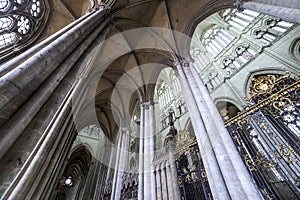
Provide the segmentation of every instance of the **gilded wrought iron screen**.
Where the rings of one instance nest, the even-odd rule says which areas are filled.
[[[182,200],[208,200],[213,199],[212,196],[207,178],[200,154],[198,146],[196,142],[195,142],[178,152],[176,162],[177,171],[178,175],[178,182],[180,190]]]
[[[300,80],[297,78],[292,78],[290,72],[283,75],[262,75],[253,78],[250,87],[250,96],[247,100],[249,104],[246,109],[224,123],[228,129],[235,143],[244,162],[257,184],[266,199],[300,199],[300,156],[299,158],[300,145],[299,141],[300,137],[300,104],[299,100],[300,94]]]

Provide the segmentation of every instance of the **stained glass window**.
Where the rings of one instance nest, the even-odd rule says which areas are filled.
[[[44,26],[48,16],[49,8],[48,4],[46,0],[0,0],[0,60],[8,57],[12,54],[26,47],[34,41],[38,36],[42,30]]]

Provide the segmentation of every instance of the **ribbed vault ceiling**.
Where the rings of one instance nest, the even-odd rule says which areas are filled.
[[[126,31],[138,28],[147,27],[156,27],[165,28],[169,30],[175,30],[183,33],[190,29],[191,24],[200,9],[204,6],[209,3],[209,0],[167,0],[163,1],[159,0],[117,0],[112,9],[112,17],[115,25],[106,38],[121,34],[118,42],[121,47],[114,46],[109,43],[103,45],[101,50],[96,58],[92,68],[101,68],[105,69],[99,77],[95,98],[95,108],[98,120],[104,132],[113,140],[115,139],[120,126],[127,126],[131,112],[129,108],[133,108],[137,101],[148,101],[152,99],[155,85],[154,80],[156,80],[162,68],[167,67],[174,59],[174,54],[187,55],[188,50],[187,46],[182,46],[180,40],[177,39],[171,31],[165,31],[153,36],[157,38],[155,41],[149,40],[147,45],[148,38],[144,38],[139,35],[130,35],[123,34]],[[66,1],[77,13],[80,8],[74,6],[75,1]],[[115,56],[119,50],[118,48],[126,48],[128,52]],[[107,59],[110,55],[112,61],[107,65],[103,65],[103,60]],[[161,50],[159,46],[169,47],[169,50]],[[141,43],[145,48],[139,48]]]

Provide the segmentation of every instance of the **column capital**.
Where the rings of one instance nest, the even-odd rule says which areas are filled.
[[[123,133],[125,133],[131,130],[130,129],[129,127],[120,127],[120,131]]]
[[[179,66],[177,65],[184,67],[189,67],[190,65],[190,63],[194,63],[194,59],[190,56],[189,57],[183,58],[176,58],[178,59],[174,60],[174,64],[177,68]]]
[[[181,60],[182,59],[178,58],[176,59],[175,59],[173,63],[175,67],[181,66]]]
[[[154,104],[154,102],[153,101],[149,101],[147,102],[143,102],[140,104],[142,108],[147,109],[149,109],[151,105],[152,107]]]

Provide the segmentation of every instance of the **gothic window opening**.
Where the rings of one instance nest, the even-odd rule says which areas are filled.
[[[193,35],[190,50],[191,57],[195,60],[195,65],[201,77],[205,82],[211,93],[218,89],[213,83],[207,72],[208,71],[216,69],[220,74],[221,82],[235,75],[248,65],[251,65],[252,61],[257,58],[261,58],[267,48],[271,48],[275,43],[280,41],[283,37],[291,32],[296,27],[294,23],[287,22],[279,18],[263,14],[250,10],[245,9],[241,11],[233,8],[221,10],[208,17],[202,22],[198,24]],[[291,56],[298,60],[297,46],[296,48],[291,49]]]
[[[75,199],[79,199],[79,198],[82,193],[83,192],[82,187],[85,183],[88,171],[91,164],[91,161],[92,157],[90,153],[84,146],[80,146],[72,153],[64,171],[63,175],[56,188],[56,195],[55,199],[59,200],[70,199],[70,200]]]
[[[159,119],[161,126],[160,131],[162,131],[166,129],[170,124],[170,109],[172,109],[172,113],[174,118],[174,122],[187,112],[187,110],[185,102],[182,95],[181,88],[178,78],[175,75],[174,71],[170,68],[163,70],[158,80],[160,79],[159,84],[157,84],[155,91],[155,97],[158,102],[159,102],[159,106],[158,113],[160,120]]]
[[[299,113],[299,103],[300,97],[299,93],[300,83],[298,77],[292,77],[290,72],[284,75],[268,74],[266,75],[254,76],[249,87],[248,107],[240,113],[232,118],[227,120],[225,123],[237,147],[244,162],[260,189],[265,198],[278,199],[300,199],[300,193],[299,181],[300,173],[300,160]]]
[[[236,53],[238,59],[244,64],[253,59],[255,54],[256,54],[255,51],[252,50],[249,45],[243,44],[236,47],[238,48],[235,49],[235,53]]]
[[[0,3],[0,48],[1,60],[9,58],[9,56],[17,52],[31,44],[34,40],[35,41],[43,29],[49,14],[49,6],[47,0],[1,0]]]
[[[216,25],[211,27],[203,33],[203,35],[201,41],[202,42],[205,47],[206,45],[207,50],[212,53],[213,56],[215,57],[220,54],[223,50],[235,37],[231,35],[226,31],[221,28],[220,26]]]
[[[263,44],[267,45],[271,43],[276,40],[280,36],[292,28],[294,24],[292,23],[286,22],[280,19],[271,17],[267,17],[267,19],[265,19],[261,27],[253,31],[253,35],[256,39],[260,40]]]
[[[164,82],[162,82],[160,88],[158,90],[158,95],[160,107],[160,109],[163,109],[170,104],[171,100],[173,99],[171,95],[169,85]]]
[[[71,176],[69,176],[65,179],[64,184],[64,185],[68,186],[72,186],[73,185],[73,181]]]
[[[229,75],[233,74],[236,70],[240,68],[242,66],[234,59],[236,58],[225,58],[223,61],[223,67],[226,71],[227,75]]]
[[[246,10],[246,9],[240,12],[238,10],[234,9],[230,8],[232,9],[228,9],[223,12],[222,16],[226,22],[230,24],[232,26],[242,31],[257,17],[259,16],[259,13],[250,10]]]

